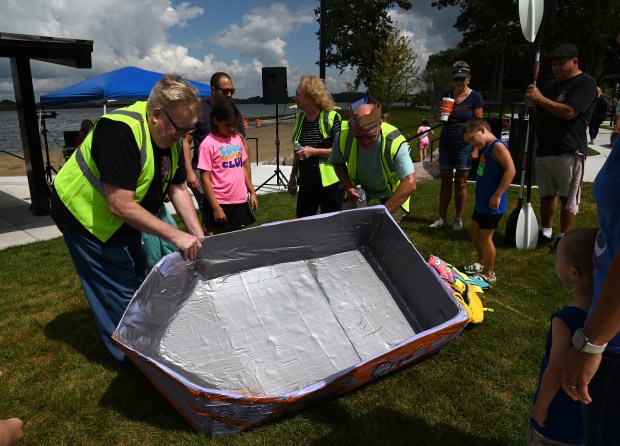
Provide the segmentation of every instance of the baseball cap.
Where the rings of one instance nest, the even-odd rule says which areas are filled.
[[[562,44],[554,49],[549,55],[549,59],[572,58],[578,57],[578,49],[576,45],[572,44]]]
[[[463,67],[459,67],[461,68],[456,68],[452,70],[452,75],[453,79],[456,78],[467,78],[470,74],[470,69]]]

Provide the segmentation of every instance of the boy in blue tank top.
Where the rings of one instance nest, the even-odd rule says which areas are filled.
[[[464,267],[465,272],[485,281],[491,285],[496,281],[494,266],[496,251],[493,241],[493,235],[507,209],[507,190],[515,175],[516,170],[509,151],[502,141],[494,136],[488,122],[481,118],[472,118],[465,123],[463,130],[463,137],[465,141],[475,148],[479,149],[479,162],[476,179],[475,207],[469,232],[475,247],[478,260],[471,265]]]
[[[557,370],[564,356],[571,348],[573,334],[584,325],[593,296],[593,256],[596,237],[598,232],[597,228],[578,228],[566,233],[559,243],[556,253],[555,271],[560,280],[573,288],[573,296],[570,302],[552,315],[550,327],[547,337],[545,351],[542,359],[539,383],[531,410],[530,428],[527,437],[529,446],[546,445],[584,445],[584,435],[581,402],[572,400],[561,388]]]

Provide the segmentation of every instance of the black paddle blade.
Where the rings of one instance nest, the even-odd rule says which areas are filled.
[[[516,232],[517,224],[522,207],[523,199],[519,199],[517,206],[509,215],[506,223],[504,237],[504,246],[516,248]]]

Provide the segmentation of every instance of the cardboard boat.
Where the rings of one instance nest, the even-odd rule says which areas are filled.
[[[185,263],[176,252],[161,260],[137,292],[113,335],[115,341],[194,428],[210,435],[228,434],[252,427],[320,401],[335,397],[436,352],[461,333],[468,320],[467,314],[437,274],[424,260],[383,206],[378,206],[265,225],[205,239],[198,260]]]

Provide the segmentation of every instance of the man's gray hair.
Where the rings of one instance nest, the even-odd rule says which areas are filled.
[[[168,110],[179,104],[187,106],[191,111],[194,119],[198,119],[200,115],[200,105],[196,94],[198,89],[177,73],[170,73],[163,76],[156,84],[152,90],[147,101],[147,111],[150,112],[157,107]]]

